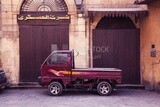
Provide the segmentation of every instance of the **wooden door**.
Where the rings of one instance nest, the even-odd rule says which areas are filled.
[[[114,30],[101,30],[95,29],[97,30],[93,30],[93,67],[111,67],[118,68],[122,69],[123,79],[123,83],[128,84],[136,84],[140,83],[140,43],[139,30],[137,29],[132,29]]]
[[[38,75],[39,77],[40,75],[40,67],[43,62],[45,59],[52,51],[57,50],[69,49],[69,29],[68,25],[53,25],[55,26],[49,25],[34,25],[21,25],[20,28],[20,82],[37,82]]]

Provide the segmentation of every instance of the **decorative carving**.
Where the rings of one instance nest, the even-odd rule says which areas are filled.
[[[23,3],[22,7],[21,8],[21,12],[27,11],[31,12],[36,11],[43,11],[47,12],[45,11],[60,12],[68,12],[68,9],[66,4],[64,0],[25,0]]]

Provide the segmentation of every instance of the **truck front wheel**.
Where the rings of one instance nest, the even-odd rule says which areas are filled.
[[[54,96],[58,96],[62,94],[63,88],[61,83],[57,82],[53,82],[49,84],[51,85],[48,86],[48,90],[50,94]]]
[[[101,95],[105,96],[106,94],[106,96],[110,95],[110,94],[112,90],[112,89],[111,85],[107,82],[105,81],[100,82],[97,86],[97,91],[99,95]]]

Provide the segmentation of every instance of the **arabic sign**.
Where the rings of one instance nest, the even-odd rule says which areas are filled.
[[[68,15],[62,16],[48,15],[37,16],[33,16],[29,14],[30,15],[20,15],[18,16],[18,20],[21,21],[34,20],[66,20],[70,19],[70,16]]]

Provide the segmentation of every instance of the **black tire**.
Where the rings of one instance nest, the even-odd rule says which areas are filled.
[[[110,95],[112,91],[112,87],[111,87],[110,83],[109,83],[105,81],[101,81],[103,82],[99,82],[99,84],[97,86],[97,91],[99,95],[106,96]]]
[[[50,95],[54,96],[58,96],[62,94],[63,90],[63,87],[61,83],[57,82],[53,82],[49,84],[51,85],[48,86],[48,92],[49,90]]]

